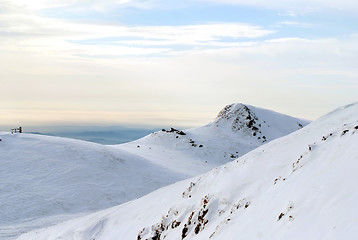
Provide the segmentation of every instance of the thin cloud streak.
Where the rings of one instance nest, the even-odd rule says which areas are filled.
[[[0,48],[4,51],[24,52],[40,54],[57,54],[61,56],[67,53],[72,53],[73,56],[121,56],[157,54],[167,53],[176,50],[167,45],[200,45],[204,46],[208,43],[212,46],[226,45],[223,41],[227,38],[238,39],[253,39],[263,37],[273,33],[273,31],[264,29],[258,26],[254,26],[246,24],[223,23],[219,24],[209,24],[178,26],[140,26],[132,27],[116,24],[95,24],[75,23],[63,20],[47,18],[26,14],[5,14],[0,16],[0,23],[3,27],[1,32],[5,33],[0,36],[0,40],[3,44]],[[124,42],[114,40],[119,38],[134,39],[130,41]],[[97,44],[92,42],[98,38]],[[113,40],[102,40],[104,39],[115,39]]]
[[[205,2],[215,2],[219,4],[228,4],[250,6],[257,7],[261,7],[271,9],[275,9],[283,11],[292,16],[297,16],[297,12],[301,14],[302,13],[319,12],[329,10],[334,10],[350,12],[358,12],[358,2],[354,0],[343,0],[339,1],[335,0],[291,0],[289,2],[285,0],[274,0],[270,1],[264,0],[200,0]]]
[[[152,0],[105,0],[101,1],[93,0],[80,0],[76,1],[70,0],[35,0],[31,1],[21,0],[12,0],[11,3],[8,1],[0,1],[2,5],[7,4],[16,7],[20,7],[25,9],[34,11],[49,8],[62,7],[66,6],[70,8],[74,8],[81,6],[88,9],[96,9],[100,11],[104,11],[114,6],[125,7],[129,7],[143,9],[148,9],[178,6],[189,6],[194,3],[191,1],[183,1],[179,4],[174,1]],[[229,4],[249,6],[260,7],[283,10],[293,13],[290,15],[295,15],[294,10],[310,12],[311,11],[322,11],[328,9],[346,11],[358,11],[358,2],[354,0],[308,0],[291,0],[288,2],[284,0],[274,0],[270,1],[264,0],[195,0],[194,2],[215,2],[219,4]]]

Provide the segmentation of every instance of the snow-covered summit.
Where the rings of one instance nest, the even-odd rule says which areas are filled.
[[[118,148],[131,152],[145,158],[169,169],[174,169],[183,173],[193,176],[208,171],[213,168],[233,160],[264,144],[265,143],[293,132],[301,128],[309,123],[308,121],[296,118],[272,111],[245,104],[238,103],[229,105],[223,108],[212,122],[204,126],[185,130],[180,130],[173,128],[153,133],[141,139],[125,144],[118,145]]]
[[[329,240],[358,238],[358,206],[358,177],[356,173],[358,165],[358,104],[353,104],[336,110],[296,132],[266,144],[238,159],[202,175],[160,189],[134,201],[45,229],[37,230],[22,236],[18,240],[91,239],[101,240],[126,239],[206,240],[211,239],[281,239],[322,239]]]
[[[230,130],[233,132],[241,132],[245,135],[251,136],[260,141],[265,142],[287,134],[299,129],[306,125],[308,121],[291,117],[287,115],[281,114],[273,111],[255,107],[247,104],[239,103],[228,105],[221,110],[215,119],[211,124],[219,128]]]
[[[233,131],[237,131],[245,127],[250,129],[257,130],[258,130],[258,126],[254,126],[255,122],[255,120],[259,120],[258,119],[255,114],[249,109],[249,107],[241,103],[236,103],[238,104],[233,104],[225,106],[218,114],[214,122],[214,123],[218,126],[222,124],[229,123],[229,125]]]

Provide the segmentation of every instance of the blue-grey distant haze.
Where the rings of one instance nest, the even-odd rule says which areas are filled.
[[[97,143],[110,145],[115,144],[119,144],[129,142],[143,137],[151,133],[160,130],[158,129],[130,128],[122,127],[119,126],[111,127],[85,126],[87,127],[71,126],[56,126],[58,127],[35,128],[31,128],[38,131],[24,131],[27,133],[39,134],[44,135],[55,136],[83,140]]]

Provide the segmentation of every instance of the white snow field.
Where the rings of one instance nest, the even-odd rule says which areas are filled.
[[[2,133],[0,147],[0,239],[7,239],[34,228],[62,221],[71,218],[73,214],[87,213],[114,206],[141,196],[158,188],[186,178],[188,176],[165,169],[137,156],[110,147],[83,141],[29,134],[18,134]]]
[[[302,129],[284,137],[272,141],[231,162],[202,175],[164,187],[138,199],[104,210],[50,227],[30,232],[19,237],[18,240],[48,240],[55,239],[78,240],[131,240],[140,240],[149,239],[153,240],[208,239],[232,240],[237,239],[300,239],[358,239],[358,173],[358,102],[338,109],[315,121]]]
[[[107,146],[78,140],[30,134],[20,134],[0,133],[0,218],[0,239],[13,239],[22,233],[30,231],[36,228],[46,227],[69,219],[117,205],[139,197],[159,188],[208,171],[215,167],[228,162],[271,140],[299,129],[308,122],[271,111],[240,104],[232,104],[224,108],[213,122],[203,127],[182,131],[177,130],[157,132],[139,140],[131,143],[113,146]]]

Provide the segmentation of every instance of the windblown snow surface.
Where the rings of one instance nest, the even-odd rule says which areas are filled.
[[[228,162],[271,140],[292,132],[307,124],[307,121],[294,118],[267,110],[241,104],[233,104],[225,107],[213,122],[205,126],[183,131],[175,129],[157,132],[137,141],[123,145],[107,146],[78,140],[29,134],[20,134],[0,133],[0,204],[0,239],[13,239],[22,233],[30,231],[36,228],[46,227],[69,219],[117,205],[142,196],[156,189],[208,171],[220,165]]]
[[[231,162],[202,175],[157,190],[139,199],[51,227],[30,232],[20,237],[21,240],[80,239],[112,240],[173,239],[276,239],[358,239],[358,191],[358,148],[358,104],[353,104],[334,111],[296,132],[266,144]]]

